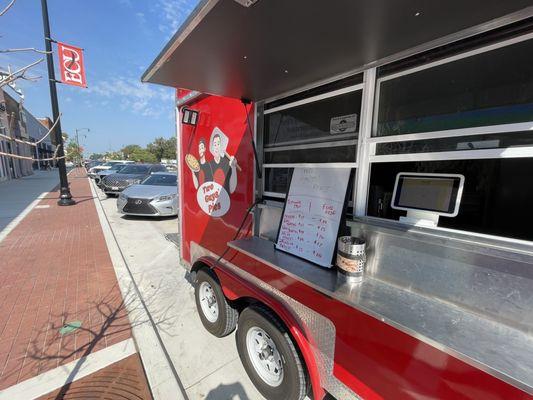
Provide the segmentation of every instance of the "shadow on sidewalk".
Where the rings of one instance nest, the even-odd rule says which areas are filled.
[[[42,326],[30,343],[26,358],[30,359],[39,364],[39,374],[76,360],[76,364],[66,380],[64,385],[55,398],[62,399],[68,394],[71,384],[84,364],[88,355],[109,346],[123,341],[131,337],[131,328],[151,322],[143,306],[136,295],[133,287],[129,288],[123,299],[116,284],[103,298],[88,305],[87,309],[73,313],[64,312],[58,315],[50,315],[50,321]],[[152,296],[144,299],[158,330],[170,334],[167,329],[174,324],[174,317],[169,316],[169,308],[163,309],[154,309],[154,300],[159,290],[155,287]],[[70,322],[76,321],[79,315],[86,312],[88,316],[79,328],[75,329],[72,333],[61,335],[58,331]]]
[[[244,389],[241,383],[236,382],[231,384],[221,384],[214,389],[208,392],[204,400],[218,400],[222,399],[237,400],[250,400]]]

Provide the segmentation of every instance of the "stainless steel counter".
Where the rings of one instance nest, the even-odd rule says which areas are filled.
[[[452,303],[369,276],[362,283],[355,286],[339,283],[335,270],[324,269],[301,259],[276,250],[272,242],[255,237],[250,239],[242,239],[230,242],[229,246],[316,289],[321,292],[374,317],[418,339],[495,376],[533,395],[533,336],[530,332],[514,327]]]

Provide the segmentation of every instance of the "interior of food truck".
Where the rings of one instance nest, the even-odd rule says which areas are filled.
[[[229,242],[228,247],[297,281],[328,297],[358,310],[523,391],[533,393],[533,278],[532,179],[533,153],[533,10],[528,2],[468,2],[450,1],[443,5],[409,2],[308,2],[260,1],[248,9],[233,1],[203,2],[148,70],[143,80],[254,102],[254,141],[261,172],[253,177],[256,202],[254,237]],[[339,284],[335,272],[314,260],[292,256],[280,246],[280,233],[295,172],[311,169],[349,169],[347,183],[337,189],[346,199],[339,231],[366,240],[366,279],[356,288]],[[350,366],[377,388],[386,375],[367,376],[363,365]],[[328,21],[328,29],[311,29]],[[275,19],[278,31],[266,28]],[[343,334],[339,323],[336,335]],[[349,52],[346,42],[354,44]]]

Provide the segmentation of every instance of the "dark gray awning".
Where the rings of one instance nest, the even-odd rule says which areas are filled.
[[[233,0],[203,0],[142,77],[143,81],[227,96],[255,100],[265,99],[319,81],[350,72],[385,59],[420,50],[533,15],[531,0],[456,0],[437,1],[417,0],[261,0],[247,9]]]

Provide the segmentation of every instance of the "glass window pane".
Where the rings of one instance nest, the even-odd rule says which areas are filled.
[[[377,126],[373,136],[383,136],[503,124],[529,121],[533,121],[533,39],[522,42],[388,80],[379,83],[379,98]]]
[[[466,136],[424,140],[383,143],[376,144],[376,155],[406,154],[411,153],[423,153],[449,151],[477,150],[484,149],[507,148],[527,146],[533,146],[533,132],[532,131],[521,132],[494,134]]]
[[[362,92],[357,91],[279,111],[264,116],[264,143],[265,147],[273,146],[284,143],[303,143],[339,140],[339,137],[356,137],[359,127]]]
[[[277,151],[269,151],[264,153],[264,163],[268,164],[301,163],[319,163],[342,162],[355,162],[357,147],[356,145],[344,145],[341,146],[317,148]]]
[[[371,172],[368,205],[368,215],[378,217],[397,220],[407,212],[390,208],[396,175],[400,172],[445,173],[457,173],[465,176],[464,190],[457,217],[440,217],[438,226],[461,230],[533,241],[533,230],[530,225],[533,220],[533,207],[531,207],[533,196],[533,187],[530,183],[533,169],[533,159],[523,158],[507,159],[468,160],[417,162],[377,163],[371,164]]]
[[[270,192],[281,193],[285,194],[287,192],[290,176],[292,172],[293,168],[266,168],[264,177],[265,181],[265,191]]]

